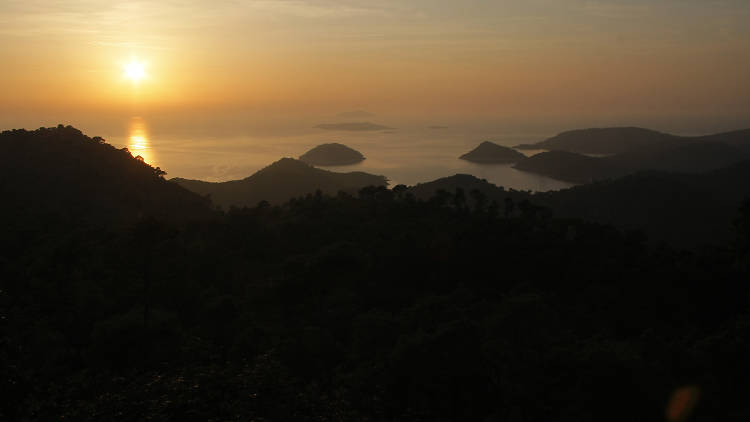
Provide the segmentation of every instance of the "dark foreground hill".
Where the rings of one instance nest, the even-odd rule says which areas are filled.
[[[515,163],[527,157],[511,148],[498,145],[492,142],[485,141],[468,153],[461,156],[460,159],[466,160],[472,162],[487,164],[498,164]]]
[[[750,286],[750,200],[736,211],[737,221],[731,242],[693,252],[651,247],[641,236],[574,219],[559,219],[512,190],[514,198],[499,206],[472,192],[442,190],[422,201],[402,186],[392,189],[370,186],[356,194],[310,195],[280,205],[233,209],[186,223],[150,217],[128,227],[117,224],[94,226],[79,220],[60,221],[46,217],[69,205],[69,201],[36,201],[44,211],[24,218],[5,218],[0,231],[0,421],[160,421],[392,421],[663,421],[665,413],[686,413],[681,421],[747,421],[750,365]],[[56,169],[58,179],[86,182],[77,169],[104,151],[100,143],[81,143],[73,163]],[[124,189],[145,180],[162,180],[135,167],[132,174],[102,168],[99,183]],[[735,167],[715,176],[716,180],[740,177],[727,193],[740,189],[747,170]],[[50,188],[36,182],[12,201],[49,195]],[[162,205],[171,209],[185,205],[180,196],[166,196]],[[463,176],[457,178],[484,187],[487,183]],[[674,407],[666,409],[676,391],[682,392]],[[24,203],[5,201],[2,208],[12,209]],[[43,141],[28,149],[47,149]]]
[[[701,392],[693,420],[746,421],[749,384],[739,375],[750,371],[747,253],[750,204],[746,207],[736,242],[720,250],[685,253],[647,247],[638,236],[625,236],[610,228],[573,220],[554,219],[523,204],[506,216],[490,206],[469,208],[470,197],[448,194],[420,202],[402,190],[380,188],[363,189],[359,196],[309,196],[280,206],[234,210],[217,218],[182,226],[149,220],[132,229],[87,230],[73,224],[45,234],[19,226],[16,237],[2,237],[0,380],[3,393],[0,416],[4,420],[351,420],[464,421],[468,420],[589,421],[663,420],[666,404],[678,388]]]
[[[364,160],[365,158],[361,153],[347,146],[337,143],[329,143],[316,146],[298,158],[299,160],[311,165],[324,166],[335,166],[355,164]]]
[[[54,128],[41,128],[33,131],[21,130],[3,131],[0,136],[0,195],[3,199],[2,215],[8,216],[27,217],[44,214],[49,218],[80,221],[103,224],[131,223],[147,216],[183,220],[207,216],[210,212],[209,201],[163,179],[164,172],[132,156],[126,149],[118,150],[99,137],[89,138],[73,127],[60,125]]]
[[[409,190],[418,198],[428,199],[439,190],[452,193],[458,188],[464,192],[470,205],[475,201],[472,191],[480,192],[487,202],[496,201],[501,209],[505,206],[506,198],[512,200],[516,205],[525,200],[539,206],[547,207],[556,217],[575,218],[606,224],[611,224],[623,230],[641,230],[653,240],[665,241],[677,246],[692,247],[704,243],[720,243],[728,241],[732,235],[734,218],[743,199],[750,195],[750,161],[745,161],[732,166],[699,174],[686,174],[655,171],[641,172],[618,179],[583,185],[568,189],[534,194],[500,188],[470,175],[458,175],[415,186]],[[579,167],[587,164],[585,159]],[[592,161],[590,157],[579,156]]]
[[[340,191],[356,192],[363,187],[372,185],[383,186],[387,184],[387,179],[382,176],[377,176],[361,172],[337,173],[313,167],[303,162],[290,158],[284,158],[244,179],[240,180],[216,183],[176,178],[171,181],[201,195],[209,195],[214,204],[227,208],[231,206],[255,206],[261,201],[266,201],[272,204],[281,204],[292,198],[312,193],[320,189],[323,193],[335,194]]]
[[[704,242],[721,243],[732,239],[733,223],[742,200],[750,195],[750,161],[745,161],[730,167],[700,174],[682,174],[651,171],[638,173],[616,180],[584,185],[556,192],[548,192],[535,195],[534,202],[550,207],[560,217],[576,218],[614,225],[625,230],[641,230],[653,239],[667,241],[675,245],[686,246],[695,246]]]

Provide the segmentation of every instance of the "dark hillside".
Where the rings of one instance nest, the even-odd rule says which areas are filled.
[[[619,179],[603,181],[562,190],[532,194],[527,192],[504,189],[470,175],[458,175],[414,186],[409,189],[417,198],[428,199],[439,191],[454,193],[458,188],[464,192],[470,205],[474,203],[471,193],[478,190],[488,203],[495,201],[502,210],[509,198],[515,205],[525,200],[548,208],[557,217],[572,218],[612,225],[622,230],[639,230],[655,241],[664,241],[678,247],[693,247],[705,243],[721,243],[730,240],[733,232],[732,223],[742,199],[750,195],[750,161],[745,161],[732,166],[699,174],[686,174],[658,171],[639,172]]]
[[[515,164],[514,168],[520,170],[544,175],[553,178],[578,183],[588,183],[597,180],[621,176],[627,172],[624,166],[620,163],[607,158],[597,158],[566,151],[550,151],[540,153],[522,160]]]
[[[746,421],[750,344],[750,251],[750,200],[734,209],[735,229],[725,244],[688,251],[652,245],[642,235],[572,218],[560,218],[536,201],[546,196],[499,189],[481,180],[461,175],[412,188],[369,186],[354,194],[307,194],[277,206],[266,204],[214,213],[212,218],[175,222],[171,213],[151,215],[128,227],[118,223],[92,225],[87,219],[52,220],[52,214],[105,209],[111,199],[129,213],[140,192],[166,188],[158,204],[169,210],[190,206],[184,199],[196,197],[162,180],[160,172],[69,127],[11,134],[8,148],[26,163],[59,161],[31,172],[8,160],[15,181],[37,180],[10,191],[18,203],[3,203],[8,210],[33,202],[35,213],[8,215],[0,229],[0,420],[155,421],[392,421],[664,421],[665,405],[678,388],[701,393],[692,421]],[[600,201],[634,215],[662,195],[662,205],[674,202],[669,192],[688,192],[685,198],[717,207],[716,197],[700,196],[707,191],[730,197],[746,192],[747,164],[700,175],[650,174],[565,191],[559,205],[580,199],[586,208]],[[283,160],[256,175],[270,184],[277,174],[306,176],[309,167]],[[693,226],[710,225],[713,215],[694,215],[685,201],[676,220],[690,234]],[[67,195],[51,191],[76,181]],[[105,168],[88,164],[101,154]],[[113,185],[120,196],[108,196],[105,188]],[[46,156],[52,144],[61,158]],[[39,169],[54,168],[55,180]],[[447,190],[452,182],[470,188]],[[422,200],[428,187],[438,191]]]
[[[146,217],[183,220],[208,216],[210,212],[209,203],[203,198],[164,180],[164,172],[134,157],[126,150],[118,150],[98,137],[90,138],[71,126],[60,126],[53,128],[41,128],[33,131],[21,130],[3,131],[0,136],[0,194],[4,199],[3,214],[10,216],[24,216],[46,213],[63,220],[85,221],[98,224],[131,223]]]
[[[664,405],[675,389],[688,383],[703,389],[695,420],[742,420],[747,385],[735,375],[748,372],[748,287],[741,263],[746,249],[705,250],[699,254],[649,249],[638,236],[623,235],[608,227],[554,218],[526,204],[505,217],[490,206],[469,207],[470,197],[458,194],[419,201],[401,191],[374,187],[361,190],[360,197],[313,195],[276,207],[236,209],[219,218],[184,227],[147,220],[132,230],[83,231],[78,227],[29,239],[36,247],[3,265],[0,311],[4,317],[0,354],[4,395],[0,413],[4,420],[432,420],[443,421],[490,420],[519,415],[525,420],[602,421],[663,420]],[[738,249],[748,243],[741,225]]]
[[[332,194],[342,191],[356,192],[363,187],[372,185],[383,186],[387,184],[387,178],[361,172],[337,173],[313,167],[301,161],[290,158],[284,158],[244,179],[225,182],[216,183],[176,178],[171,181],[201,195],[209,195],[214,204],[227,208],[231,206],[255,206],[261,201],[266,201],[272,204],[281,204],[292,198],[305,195],[320,190],[325,193]]]

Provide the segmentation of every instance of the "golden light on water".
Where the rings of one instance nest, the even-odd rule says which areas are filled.
[[[130,120],[128,135],[128,149],[134,157],[140,156],[147,163],[154,167],[158,166],[155,153],[150,142],[145,121],[139,117],[135,117]]]

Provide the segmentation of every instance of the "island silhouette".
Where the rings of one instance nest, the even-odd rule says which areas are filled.
[[[311,165],[322,166],[337,166],[355,164],[364,161],[365,157],[358,151],[339,143],[328,143],[316,146],[298,158],[301,161]]]
[[[501,146],[489,141],[485,141],[471,151],[461,156],[460,159],[472,162],[486,164],[499,164],[516,163],[526,158],[525,155],[511,148]]]

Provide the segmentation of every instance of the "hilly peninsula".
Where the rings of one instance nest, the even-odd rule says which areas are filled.
[[[611,128],[594,128],[566,131],[546,140],[535,143],[518,145],[514,147],[521,150],[560,150],[582,154],[603,155],[612,155],[634,151],[645,148],[662,147],[673,147],[680,143],[695,142],[718,142],[745,149],[750,149],[750,129],[693,137],[674,135],[653,130],[635,127],[615,127]]]
[[[317,146],[300,156],[299,160],[311,165],[324,166],[335,166],[355,164],[360,162],[365,159],[364,155],[357,151],[349,147],[339,143],[328,143]]]
[[[750,130],[733,132],[699,137],[679,137],[646,130],[625,130],[592,130],[580,131],[587,135],[582,138],[571,137],[572,133],[565,136],[553,138],[554,142],[545,142],[533,144],[533,148],[548,148],[552,151],[540,153],[517,163],[514,167],[520,170],[544,175],[557,179],[581,183],[620,177],[640,171],[653,170],[687,173],[697,173],[709,171],[729,166],[746,159],[750,158]],[[584,155],[581,151],[591,154],[595,152],[605,152],[612,153],[602,156]],[[624,135],[606,138],[605,133]],[[635,133],[642,133],[642,138],[634,137]]]
[[[324,193],[335,194],[341,191],[353,192],[367,186],[387,186],[387,177],[360,172],[338,173],[315,168],[304,162],[290,158],[283,158],[278,161],[244,179],[224,182],[209,182],[179,178],[170,179],[171,181],[191,191],[210,198],[214,204],[226,208],[233,206],[241,207],[245,206],[254,207],[262,201],[266,201],[271,204],[281,204],[293,198],[313,193],[319,190]]]
[[[460,159],[476,163],[487,164],[506,164],[519,162],[527,157],[525,155],[513,149],[499,145],[489,141],[485,141],[471,151],[461,156]]]

